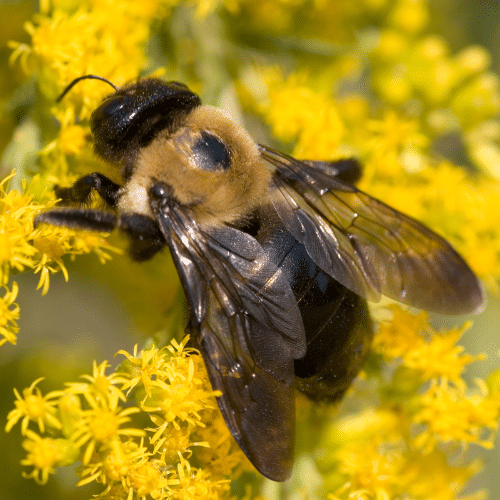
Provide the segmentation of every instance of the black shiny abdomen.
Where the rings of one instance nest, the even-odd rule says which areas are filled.
[[[306,332],[307,352],[305,357],[295,361],[296,387],[313,400],[333,402],[339,399],[348,388],[359,371],[368,352],[373,332],[366,301],[344,287],[324,273],[320,269],[309,256],[304,246],[282,227],[278,224],[266,230],[261,242],[270,259],[283,271],[297,299]]]

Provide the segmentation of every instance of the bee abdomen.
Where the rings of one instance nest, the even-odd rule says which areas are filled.
[[[295,360],[295,386],[313,400],[331,402],[338,400],[348,388],[359,371],[368,353],[373,333],[371,322],[366,301],[337,282],[324,273],[309,256],[304,246],[282,227],[278,225],[271,230],[267,230],[265,239],[262,243],[268,257],[285,275],[296,297],[304,325],[307,344],[307,352],[303,358]]]

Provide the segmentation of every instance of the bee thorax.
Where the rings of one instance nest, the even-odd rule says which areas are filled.
[[[124,186],[122,194],[120,196],[118,204],[118,211],[121,213],[136,213],[148,216],[153,217],[149,201],[148,190],[148,184],[146,184],[146,179],[136,178],[132,178],[128,184]]]

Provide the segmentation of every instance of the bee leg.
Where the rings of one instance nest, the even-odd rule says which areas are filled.
[[[52,210],[39,214],[34,221],[34,226],[37,227],[39,223],[44,223],[64,227],[94,231],[99,232],[111,232],[116,226],[116,216],[112,213],[101,211],[86,209],[65,208],[61,209]]]
[[[118,198],[118,194],[121,186],[98,172],[94,172],[79,179],[70,188],[62,188],[56,185],[55,192],[57,197],[62,199],[61,205],[84,205],[89,203],[92,192],[96,191],[106,203],[109,207],[115,207]]]
[[[147,260],[151,258],[166,245],[166,241],[157,223],[149,217],[141,214],[126,214],[120,216],[118,220],[118,228],[122,231],[126,233],[130,241],[129,253],[132,259],[139,262]]]
[[[358,160],[351,158],[339,159],[341,160],[328,161],[300,160],[308,165],[316,169],[321,170],[330,175],[334,176],[342,181],[350,184],[354,184],[359,181],[362,175],[362,167]]]

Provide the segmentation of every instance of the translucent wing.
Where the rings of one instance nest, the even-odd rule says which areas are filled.
[[[273,480],[282,481],[290,476],[293,461],[295,422],[294,391],[293,387],[294,367],[293,360],[306,354],[305,335],[299,309],[290,287],[280,271],[266,258],[261,246],[254,238],[238,230],[226,226],[203,231],[178,205],[154,207],[156,218],[168,244],[181,279],[191,311],[189,329],[198,341],[213,388],[223,391],[218,403],[229,428],[241,448],[260,472]]]
[[[329,170],[325,164],[305,163],[260,145],[261,156],[277,168],[273,180],[273,204],[287,230],[299,241],[303,243],[312,259],[327,273],[346,287],[365,298],[374,301],[382,294],[412,306],[445,314],[460,314],[480,311],[484,306],[485,299],[482,285],[464,261],[446,241],[418,222],[336,178],[334,169]]]

